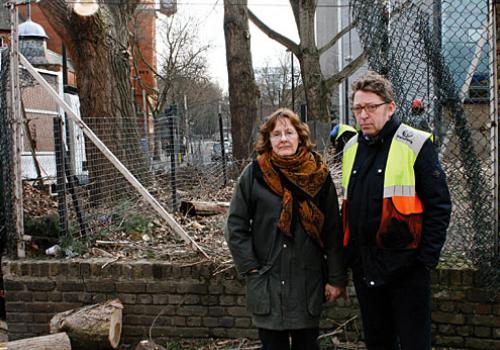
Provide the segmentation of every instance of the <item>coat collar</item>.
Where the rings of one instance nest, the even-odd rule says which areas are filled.
[[[376,136],[371,138],[362,134],[360,136],[360,142],[364,143],[370,146],[384,143],[388,140],[391,140],[401,123],[399,119],[395,114],[384,126],[380,132]]]

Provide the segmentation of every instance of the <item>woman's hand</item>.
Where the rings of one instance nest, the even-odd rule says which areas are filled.
[[[338,298],[342,297],[346,303],[349,301],[349,298],[345,287],[337,287],[327,283],[325,286],[324,294],[325,292],[325,298],[327,302],[333,302],[337,300]]]

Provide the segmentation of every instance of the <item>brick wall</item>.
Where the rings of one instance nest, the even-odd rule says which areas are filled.
[[[214,275],[215,266],[199,265],[180,267],[162,263],[145,261],[117,262],[103,267],[108,260],[69,261],[47,260],[4,261],[3,267],[6,296],[7,320],[11,339],[19,339],[48,333],[48,322],[55,313],[86,304],[94,303],[117,297],[124,303],[123,342],[129,343],[146,338],[154,318],[161,312],[153,329],[153,337],[158,340],[177,337],[192,338],[218,337],[223,338],[256,338],[256,332],[245,309],[244,283],[236,277],[234,270]],[[434,342],[436,346],[473,349],[500,349],[500,297],[493,292],[475,287],[475,274],[470,271],[438,270],[433,276],[433,314]],[[332,328],[359,312],[355,298],[351,295],[351,304],[326,308],[322,323],[323,327]]]

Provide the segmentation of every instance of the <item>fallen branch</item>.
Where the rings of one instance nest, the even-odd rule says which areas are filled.
[[[189,215],[196,216],[194,215],[206,216],[213,215],[222,214],[226,213],[229,207],[229,202],[219,202],[197,201],[182,201],[180,205],[180,212],[184,214]]]
[[[337,327],[334,331],[320,335],[318,338],[318,340],[324,338],[332,336],[343,332],[344,331],[340,328],[343,328],[348,324],[356,319],[359,316],[355,315],[354,316],[347,320],[341,324],[337,326]]]
[[[109,261],[102,265],[101,269],[103,269],[107,267],[109,265],[119,260],[120,258],[121,257],[117,257],[113,259],[114,260]]]

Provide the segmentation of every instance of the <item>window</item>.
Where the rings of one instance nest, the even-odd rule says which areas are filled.
[[[465,102],[472,102],[476,103],[480,102],[484,102],[488,103],[490,100],[490,87],[488,74],[484,73],[475,73],[472,78],[469,89],[468,96]]]
[[[142,109],[142,105],[136,103],[135,105],[136,113],[138,114],[142,114],[143,110]]]

